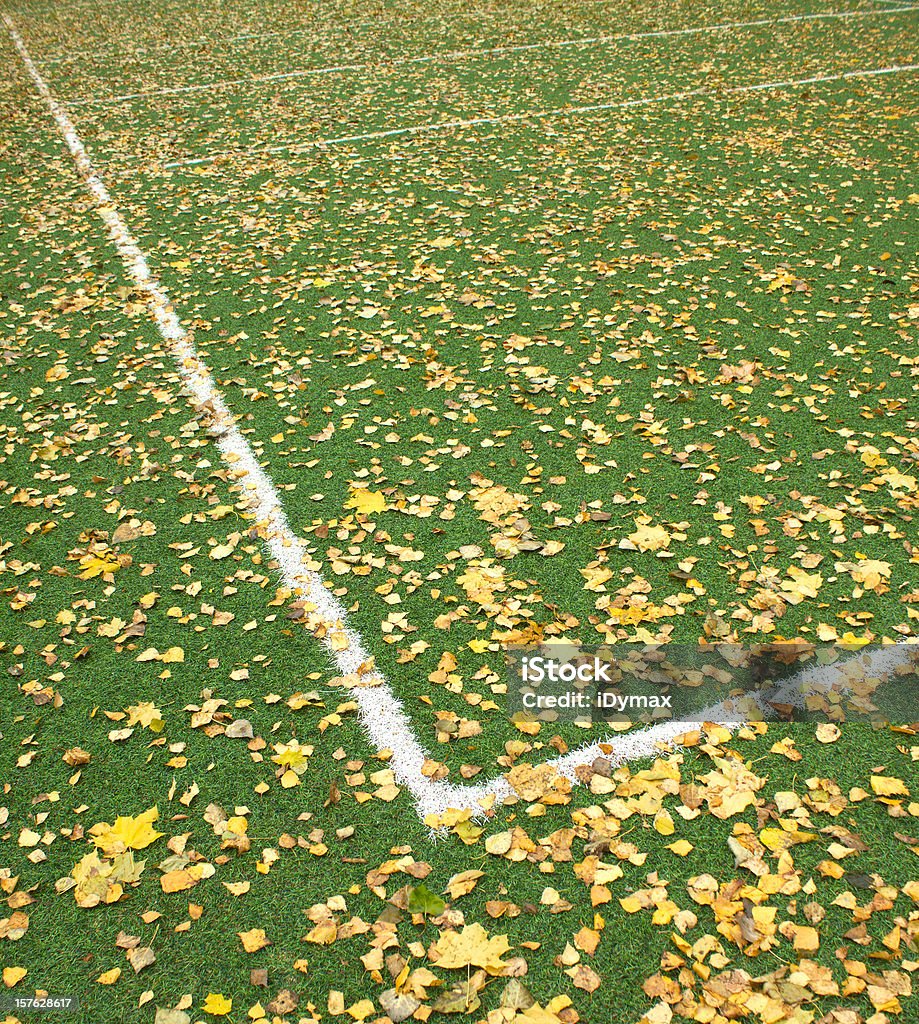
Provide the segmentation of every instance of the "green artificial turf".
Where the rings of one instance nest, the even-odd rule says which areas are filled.
[[[156,4],[6,5],[56,96],[67,102],[88,149],[310,550],[400,699],[421,741],[457,782],[544,760],[599,734],[563,723],[527,738],[508,721],[502,697],[504,644],[557,636],[595,642],[803,639],[897,640],[917,635],[917,304],[915,72],[736,94],[731,87],[915,63],[915,12],[407,63],[405,57],[830,11],[821,4],[483,5],[224,5],[218,10],[161,0]],[[678,905],[699,915],[687,941],[716,932],[717,918],[686,894],[693,876],[756,881],[736,865],[727,840],[740,822],[758,832],[778,818],[773,796],[820,777],[869,791],[872,772],[900,778],[915,790],[914,734],[846,726],[835,744],[816,742],[813,726],[772,726],[765,736],[683,753],[683,782],[702,776],[730,749],[767,780],[759,806],[722,822],[708,813],[663,837],[646,814],[627,818],[618,836],[646,853],[596,909],[567,860],[514,863],[484,852],[487,837],[520,826],[538,841],[605,799],[580,786],[567,804],[500,807],[477,842],[433,841],[405,791],[383,800],[369,775],[384,770],[319,644],[297,624],[217,451],[181,391],[178,374],[14,51],[2,37],[0,167],[1,419],[0,864],[31,897],[28,932],[0,942],[1,964],[29,969],[13,990],[78,994],[81,1022],[149,1020],[188,993],[191,1020],[218,1020],[201,1009],[209,992],[233,998],[230,1022],[289,987],[301,998],[292,1020],[328,1014],[332,989],[351,1006],[392,987],[362,963],[372,935],[305,944],[310,906],[344,895],[348,918],[394,920],[402,952],[459,921],[423,922],[380,898],[367,875],[400,852],[430,866],[424,885],[442,895],[452,875],[475,868],[485,876],[451,907],[526,955],[526,985],[541,1004],[565,992],[583,1021],[636,1024],[654,1003],[641,986],[658,968],[674,932],[617,903],[657,873]],[[890,960],[881,939],[916,913],[903,889],[915,876],[916,803],[885,803],[871,796],[834,817],[814,811],[814,829],[842,824],[865,843],[838,880],[820,874],[833,835],[793,848],[795,869],[825,912],[816,960],[844,982],[846,953],[882,972],[919,959],[909,936]],[[158,805],[163,839],[137,855],[148,867],[120,903],[86,909],[55,886],[92,847],[81,829]],[[368,68],[112,104],[87,99],[339,64]],[[157,868],[180,834],[217,872],[186,892],[163,893]],[[577,987],[556,959],[601,913],[596,992]],[[264,749],[192,727],[189,707],[212,697],[252,726]],[[248,817],[249,852],[225,851],[204,816],[211,803]],[[480,116],[505,122],[317,147],[321,139]],[[300,786],[282,788],[270,746],[296,739],[315,748]],[[869,919],[863,946],[848,936],[854,915],[832,900],[848,891],[864,906],[888,886],[902,891]],[[730,965],[761,975],[796,957],[788,939],[753,960],[725,941]],[[548,108],[618,103],[699,88],[709,95],[587,113],[529,117]],[[165,727],[113,739],[127,709],[149,701]],[[122,931],[154,949],[156,962],[135,975],[115,941]],[[435,722],[446,713],[480,724],[475,736],[439,743]],[[645,521],[668,532],[667,548],[642,551],[623,543]],[[877,1008],[860,993],[807,1003],[815,1016],[843,1003],[868,1018]],[[386,510],[365,517],[348,504],[361,486],[385,495]],[[121,559],[111,578],[79,578],[94,551]],[[247,955],[235,933],[264,927],[273,945]],[[776,897],[780,920],[804,921],[804,898]],[[504,980],[485,987],[474,1021],[497,1009]],[[454,655],[459,686],[435,678],[445,652]],[[183,661],[136,660],[147,649],[181,649]],[[92,754],[79,772],[61,758],[75,746]],[[170,168],[165,163],[215,154],[217,162]],[[789,734],[802,760],[771,750]],[[268,968],[268,989],[250,984],[249,969]],[[520,915],[492,917],[496,900],[512,902]],[[546,885],[573,906],[553,914]],[[255,869],[266,848],[279,854],[265,875]],[[574,862],[586,857],[587,829],[576,835]],[[685,858],[667,848],[682,837],[695,846]],[[869,584],[857,577],[863,563],[882,566]],[[395,873],[385,896],[418,879]],[[95,980],[116,965],[124,972],[113,986]],[[584,585],[604,568],[613,574],[595,591]],[[251,881],[239,898],[220,883]],[[21,846],[23,828],[44,837]]]

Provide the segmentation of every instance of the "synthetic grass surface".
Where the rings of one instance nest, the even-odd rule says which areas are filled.
[[[611,102],[641,94],[914,62],[915,13],[890,17],[490,60],[381,70],[270,90],[277,103],[253,108],[249,89],[76,113],[77,123],[129,221],[304,535],[429,748],[456,779],[546,757],[589,734],[569,727],[526,738],[500,710],[501,643],[519,636],[673,640],[914,636],[917,599],[916,510],[915,79],[909,74],[503,125],[168,171],[153,159],[307,136],[344,115],[357,131],[572,102]],[[563,854],[512,861],[484,851],[486,837],[520,825],[536,840],[573,827],[576,864],[605,831],[572,816],[610,797],[582,786],[564,803],[502,808],[478,841],[431,844],[405,796],[369,779],[379,769],[317,644],[295,624],[217,454],[181,393],[171,360],[127,281],[45,114],[4,41],[3,144],[4,510],[3,860],[30,924],[22,939],[0,939],[4,963],[29,968],[18,987],[79,994],[83,1020],[146,1020],[187,993],[196,1020],[210,991],[234,998],[230,1021],[289,987],[326,1017],[331,989],[351,1006],[392,986],[390,968],[367,966],[368,937],[302,945],[309,907],[343,894],[337,918],[394,921],[402,955],[454,925],[479,921],[526,956],[526,985],[541,1004],[566,991],[582,1020],[635,1021],[661,1001],[649,985],[675,930],[617,903],[657,872],[680,909],[698,913],[690,943],[725,921],[686,895],[691,877],[757,882],[735,859],[727,838],[790,816],[815,830],[841,823],[866,846],[829,874],[831,832],[794,850],[794,871],[825,913],[816,957],[850,992],[812,1005],[815,1015],[843,1002],[866,1017],[878,1010],[852,961],[881,972],[915,960],[915,911],[905,890],[914,877],[915,802],[855,798],[839,813],[779,811],[776,796],[820,777],[871,792],[871,773],[911,780],[916,759],[910,736],[848,730],[832,745],[783,727],[683,755],[686,786],[734,748],[766,782],[758,803],[726,821],[707,813],[662,836],[655,802],[623,820],[607,807],[604,828],[644,853],[598,906]],[[428,16],[393,7],[418,49],[672,27],[817,10],[670,6],[626,10],[584,5]],[[158,804],[165,838],[141,854],[149,866],[121,903],[87,909],[54,886],[91,847],[80,830]],[[368,875],[404,847],[432,869],[424,884],[441,893],[452,875],[476,867],[486,875],[434,925],[385,903]],[[67,20],[37,4],[14,12],[30,45],[112,48],[119,35],[145,42],[131,7],[105,3]],[[94,68],[111,93],[162,81],[168,50],[127,72],[94,59],[50,73],[64,96],[92,93]],[[163,894],[157,876],[167,840],[183,834],[216,873],[185,893]],[[265,750],[191,727],[191,706],[211,696],[251,723]],[[223,852],[204,811],[248,807],[250,852]],[[280,787],[270,746],[296,739],[315,748],[300,786]],[[565,943],[604,915],[597,954],[579,954],[603,982],[566,974]],[[287,41],[265,36],[242,51],[251,74],[289,65]],[[797,956],[786,934],[775,952],[752,960],[726,940],[728,963],[761,975]],[[164,5],[151,45],[173,24],[185,35],[214,28],[190,5]],[[109,739],[144,701],[160,708],[164,730]],[[155,950],[157,961],[136,975],[114,942],[122,930]],[[658,551],[620,546],[646,515],[669,539]],[[220,32],[257,30],[276,8],[233,8]],[[366,517],[346,505],[361,485],[385,496],[386,510]],[[482,733],[438,744],[436,720],[480,722]],[[374,27],[338,52],[374,60],[382,37]],[[94,551],[119,558],[110,578],[79,578]],[[260,926],[274,945],[246,955],[235,933]],[[446,651],[456,657],[459,686],[430,680]],[[858,923],[842,892],[871,907],[865,934],[846,936]],[[505,982],[488,984],[475,1020],[496,1009]],[[812,920],[790,897],[778,897],[779,920]],[[182,650],[184,661],[136,661],[149,648]],[[60,757],[77,745],[93,756],[79,771]],[[270,990],[250,986],[249,968],[268,967]],[[683,859],[665,846],[680,837],[696,847]],[[803,759],[771,747],[790,733]],[[116,965],[124,972],[111,988],[94,980]],[[252,889],[236,898],[220,883],[244,880]],[[201,75],[200,60],[189,59],[177,81]],[[386,897],[418,877],[394,873]],[[368,14],[341,8],[338,26]],[[668,795],[670,812],[692,798]]]
[[[422,693],[445,648],[458,655],[463,677],[500,667],[499,640],[524,627],[590,636],[695,639],[707,629],[738,637],[908,636],[916,586],[910,534],[914,383],[908,309],[915,207],[899,167],[914,128],[908,112],[890,103],[893,81],[825,85],[818,94],[767,96],[629,112],[608,134],[642,139],[615,147],[590,118],[551,125],[550,139],[526,125],[463,135],[450,146],[431,138],[386,148],[387,159],[300,157],[144,180],[134,212],[138,223],[168,219],[169,231],[142,239],[160,252],[167,284],[196,316],[196,338],[283,491],[293,524],[316,537],[317,551],[366,636],[376,636],[381,619],[396,622],[378,656],[390,675]],[[662,552],[621,550],[643,514],[676,536]],[[362,523],[346,508],[353,484],[385,492],[390,509]],[[867,558],[890,567],[880,591],[861,588],[851,573]],[[557,554],[514,553],[521,534],[566,545]],[[680,124],[705,117],[708,131],[690,148]],[[489,489],[482,477],[509,491],[495,522]],[[418,639],[431,645],[408,664],[397,660]],[[478,656],[465,645],[485,636],[492,648]],[[795,587],[795,572],[809,575],[812,594]],[[419,709],[429,736],[437,709]],[[853,154],[857,167],[832,162],[832,154]],[[730,375],[745,360],[753,383]],[[499,741],[505,726],[498,710],[492,714]]]

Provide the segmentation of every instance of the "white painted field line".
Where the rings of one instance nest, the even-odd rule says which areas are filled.
[[[316,32],[317,23],[305,27],[267,31],[250,31],[223,38],[212,35],[189,39],[179,38],[166,43],[143,45],[130,49],[114,44],[107,50],[91,49],[55,55],[35,60],[36,64],[42,67],[77,58],[114,56],[135,59],[164,50],[173,51],[179,49],[210,45],[231,45],[237,42],[283,37],[290,38],[309,32]],[[383,24],[379,18],[348,22],[345,27],[350,30],[371,26],[375,26],[379,30],[394,28],[396,32],[405,25],[396,18]],[[545,5],[528,6],[527,13],[529,18],[548,7],[557,6],[553,1]],[[494,17],[499,13],[503,15],[507,12],[501,7],[498,12],[493,9],[476,13],[479,18]],[[905,9],[906,0],[874,0],[874,2],[895,4]],[[862,12],[854,11],[848,12],[832,12],[814,17],[833,17]],[[445,19],[434,17],[426,20],[435,21]],[[591,2],[607,2],[607,0],[591,0]],[[325,20],[324,24],[327,30],[330,23]],[[798,16],[803,19],[813,16]]]
[[[183,329],[163,287],[155,277],[92,162],[64,108],[53,97],[9,16],[1,15],[27,71],[51,113],[129,275],[133,279],[173,357],[197,414],[207,423],[221,453],[246,493],[250,510],[265,532],[265,544],[279,567],[284,586],[301,593],[308,602],[307,625],[328,650],[342,676],[357,676],[376,685],[351,687],[350,692],[359,706],[360,722],[375,749],[393,751],[390,762],[398,781],[409,790],[420,818],[452,808],[468,808],[481,813],[484,800],[500,801],[512,791],[504,776],[478,786],[458,786],[430,779],[422,773],[427,754],[418,741],[400,701],[378,673],[358,634],[347,626],[345,608],[325,586],[319,574],[305,566],[309,556],[288,522],[275,488],[240,431],[187,331]],[[585,746],[551,762],[559,772],[573,778],[576,769],[602,755],[615,764],[652,755],[694,726],[689,722],[668,722]],[[909,655],[905,647],[893,647],[876,654],[871,668],[886,672],[907,660]],[[816,687],[832,683],[831,668],[800,673],[794,681],[806,680]],[[724,703],[708,709],[707,717],[732,725],[738,724]],[[791,691],[788,702],[797,704],[800,695]]]
[[[251,512],[267,534],[265,542],[273,559],[279,564],[282,582],[289,589],[300,592],[310,604],[306,623],[332,656],[341,675],[359,677],[379,685],[356,687],[350,691],[358,704],[362,726],[376,750],[392,749],[391,763],[398,781],[409,789],[421,817],[453,807],[474,805],[485,792],[485,787],[457,787],[428,779],[422,771],[426,753],[416,739],[403,707],[386,682],[372,668],[373,662],[357,633],[347,627],[345,608],[326,587],[318,573],[305,567],[308,557],[305,547],[289,526],[278,494],[235,422],[187,331],[181,325],[162,285],[158,282],[95,168],[64,108],[55,99],[31,59],[23,41],[10,18],[5,13],[1,16],[34,84],[48,106],[127,271],[140,291],[159,331],[174,358],[195,410],[208,424],[222,455],[247,495]]]
[[[107,97],[91,97],[69,101],[70,107],[87,105],[98,106],[172,95],[206,92],[243,85],[257,85],[325,74],[366,70],[425,63],[484,58],[497,55],[634,41],[655,38],[667,38],[753,27],[776,26],[795,22],[888,16],[919,9],[919,4],[888,9],[875,9],[790,16],[676,29],[659,30],[616,35],[609,35],[484,48],[448,51],[420,56],[360,63],[347,63],[210,82],[128,93]]]
[[[294,154],[313,149],[342,144],[376,140],[405,135],[419,135],[438,131],[586,114],[610,110],[631,108],[701,97],[720,97],[730,94],[775,90],[848,79],[878,76],[919,70],[919,63],[812,76],[806,78],[712,89],[703,87],[674,93],[613,102],[572,107],[562,107],[545,110],[430,123],[318,140],[304,143],[292,143],[276,146],[256,147],[163,163],[164,169],[206,164],[228,157],[243,157],[283,153]]]
[[[698,728],[699,722],[705,721],[732,729],[742,724],[727,701],[696,712],[692,721],[666,722],[627,734],[618,734],[582,747],[550,762],[560,774],[575,780],[577,767],[591,764],[596,757],[602,757],[615,765],[655,755],[663,745],[673,744],[684,734]],[[840,674],[848,671],[868,673],[882,679],[910,661],[911,653],[919,654],[919,644],[903,642],[855,655],[841,663],[805,668],[790,677],[779,687],[768,695],[771,702],[787,704],[797,708],[803,707],[805,695],[824,693],[830,690],[845,692],[848,687],[841,685]],[[776,717],[773,708],[760,698],[765,695],[756,692],[749,694],[767,719]]]

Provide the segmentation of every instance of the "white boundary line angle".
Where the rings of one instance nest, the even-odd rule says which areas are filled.
[[[128,274],[144,297],[149,312],[174,359],[195,411],[206,423],[228,465],[240,483],[254,517],[265,532],[265,545],[279,566],[281,579],[289,590],[301,593],[306,604],[308,626],[327,649],[342,676],[377,684],[351,687],[350,692],[358,705],[360,721],[370,743],[378,750],[391,750],[390,762],[397,781],[408,789],[420,819],[452,809],[467,809],[480,813],[513,792],[503,775],[482,785],[460,786],[428,778],[423,772],[427,753],[418,741],[400,701],[377,671],[358,634],[347,626],[345,608],[327,588],[318,572],[307,567],[308,554],[302,542],[292,531],[275,488],[237,426],[188,332],[183,328],[162,285],[158,282],[97,171],[64,107],[56,101],[33,62],[12,20],[4,13],[2,19],[32,81],[48,107]],[[615,764],[652,755],[693,727],[688,722],[670,722],[592,743],[547,763],[571,779],[577,768],[602,755]],[[910,652],[902,645],[872,653],[877,671],[889,671],[907,660]],[[828,668],[798,674],[797,680],[807,677],[816,687],[831,681]],[[724,724],[737,724],[723,704],[708,709],[714,722],[725,714]]]
[[[48,107],[130,277],[134,281],[173,358],[197,414],[206,421],[223,457],[239,480],[255,519],[266,532],[265,542],[273,559],[278,563],[283,584],[309,602],[308,621],[332,657],[341,675],[371,682],[378,677],[378,685],[352,687],[351,692],[359,706],[360,722],[376,750],[393,750],[391,762],[398,781],[407,787],[422,817],[453,807],[474,805],[485,793],[484,786],[469,790],[429,780],[422,771],[427,754],[419,744],[401,705],[386,682],[372,669],[373,661],[358,635],[346,625],[346,609],[326,587],[318,573],[306,567],[308,556],[302,541],[292,532],[275,488],[237,426],[188,332],[182,327],[164,289],[154,275],[106,187],[94,167],[75,128],[62,105],[52,95],[11,19],[2,13],[4,23],[32,81]]]
[[[543,110],[422,124],[305,142],[251,148],[165,162],[161,166],[166,169],[207,164],[226,158],[244,157],[285,153],[293,155],[315,149],[337,145],[376,140],[406,135],[419,135],[438,131],[562,117],[644,106],[666,102],[678,102],[686,99],[723,96],[751,92],[775,90],[855,78],[871,77],[919,70],[918,63],[811,76],[806,78],[728,87],[717,89],[700,88],[669,94],[573,107],[562,107]]]
[[[831,12],[701,26],[559,40],[484,48],[456,50],[412,57],[386,59],[376,62],[339,63],[320,67],[142,91],[106,97],[77,98],[68,102],[70,107],[112,105],[135,100],[210,91],[244,85],[251,86],[298,79],[302,77],[363,70],[381,70],[391,67],[425,63],[482,59],[496,55],[636,41],[655,38],[668,38],[726,31],[741,28],[778,26],[797,22],[890,16],[919,9],[917,5],[901,6],[894,8],[863,9],[855,11]]]

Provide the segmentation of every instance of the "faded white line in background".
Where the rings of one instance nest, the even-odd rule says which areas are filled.
[[[256,147],[167,162],[161,165],[168,168],[206,164],[225,158],[285,153],[291,154],[329,146],[382,139],[405,135],[419,135],[433,132],[487,125],[566,117],[610,110],[631,108],[666,102],[677,102],[687,99],[707,97],[718,98],[731,94],[776,90],[849,79],[873,77],[919,70],[919,63],[812,76],[800,79],[716,88],[701,88],[669,94],[574,107],[560,107],[546,110],[422,124],[346,136],[321,139],[304,143],[290,143],[274,146]]]
[[[916,5],[888,9],[866,10],[803,15],[675,29],[649,31],[618,35],[607,35],[486,48],[458,50],[412,57],[384,58],[376,62],[344,63],[304,69],[136,92],[107,97],[90,97],[68,101],[70,106],[105,105],[163,96],[213,91],[225,88],[285,81],[307,76],[366,70],[382,70],[391,67],[423,63],[458,61],[547,49],[555,49],[636,41],[654,38],[667,38],[753,27],[776,26],[796,22],[889,16],[919,9]]]

